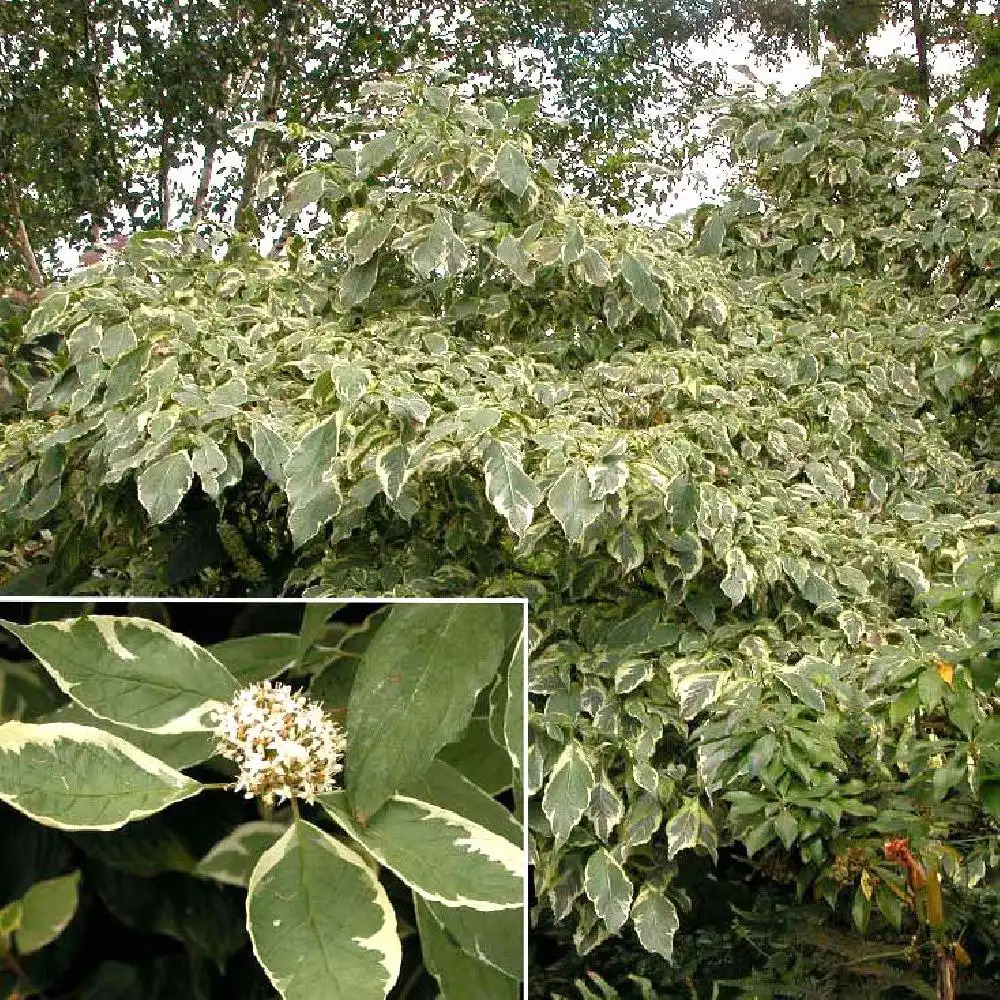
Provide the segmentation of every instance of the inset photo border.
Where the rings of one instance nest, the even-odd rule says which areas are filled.
[[[98,600],[0,599],[0,922],[0,995],[93,999],[109,997],[287,1000],[434,1000],[437,996],[516,1000],[525,996],[528,887],[526,799],[521,777],[526,756],[527,603],[522,600]]]

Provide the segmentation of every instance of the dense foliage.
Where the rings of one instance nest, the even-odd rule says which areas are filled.
[[[524,602],[384,604],[287,604],[157,604],[115,616],[113,607],[4,606],[3,649],[11,658],[0,660],[0,993],[8,998],[285,998],[289,1000],[428,1000],[439,995],[517,999],[523,977],[525,867],[522,795],[513,789],[523,753]]]
[[[48,342],[47,379],[24,376],[27,411],[3,425],[3,527],[12,589],[41,586],[103,592],[525,594],[533,604],[531,816],[539,920],[568,921],[581,955],[618,933],[663,957],[692,954],[690,933],[732,942],[685,970],[685,990],[712,992],[711,980],[742,979],[734,995],[946,996],[956,973],[965,996],[996,994],[999,946],[1000,760],[997,755],[997,313],[1000,189],[997,160],[952,138],[947,117],[909,120],[883,79],[830,66],[815,83],[788,98],[731,102],[717,122],[744,179],[725,204],[699,211],[693,233],[635,228],[566,195],[521,129],[530,105],[472,104],[425,82],[371,87],[370,108],[341,135],[298,130],[307,160],[283,191],[287,215],[319,203],[318,228],[274,261],[231,233],[150,233],[52,292],[30,318],[16,356]]]

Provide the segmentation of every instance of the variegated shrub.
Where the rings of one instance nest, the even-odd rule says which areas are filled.
[[[684,881],[705,857],[741,858],[750,872],[850,954],[877,939],[867,971],[840,970],[834,978],[844,997],[907,976],[925,983],[956,958],[959,928],[974,926],[973,968],[996,976],[997,873],[1000,760],[997,755],[996,382],[1000,184],[996,160],[959,145],[946,118],[907,118],[881,80],[834,67],[791,97],[730,101],[717,126],[741,174],[728,202],[696,213],[693,234],[671,225],[651,230],[603,215],[566,193],[519,129],[525,108],[463,102],[454,89],[417,82],[372,88],[370,115],[329,125],[289,126],[302,151],[287,167],[286,212],[299,231],[270,259],[224,232],[144,234],[114,259],[74,277],[33,312],[23,349],[49,335],[57,345],[47,379],[28,386],[28,411],[4,426],[5,489],[0,501],[15,589],[31,584],[105,591],[521,594],[532,600],[531,747],[527,769],[539,910],[571,922],[582,954],[616,932],[669,959],[693,899],[717,889]],[[945,918],[928,926],[925,902],[882,848],[899,839],[944,873]],[[781,940],[819,962],[825,953],[791,918]]]
[[[522,972],[527,868],[522,823],[494,796],[512,787],[523,755],[523,603],[402,604],[376,611],[352,626],[328,617],[338,606],[307,604],[298,633],[258,633],[205,647],[151,619],[96,614],[27,624],[1,623],[36,659],[0,667],[0,820],[27,843],[48,839],[50,853],[0,877],[0,988],[25,997],[76,980],[86,996],[108,995],[116,973],[92,961],[81,946],[81,917],[72,940],[59,941],[80,907],[92,917],[97,900],[129,929],[168,935],[182,942],[181,963],[197,986],[188,993],[178,969],[163,979],[161,996],[278,996],[291,1000],[382,1000],[387,997],[486,996],[518,1000]],[[242,989],[233,970],[250,950],[264,971]],[[41,703],[19,704],[4,689],[23,687],[26,677],[42,688]],[[198,824],[176,804],[205,799],[216,819]],[[233,809],[224,800],[249,786],[244,806]],[[130,958],[140,987],[143,954],[133,948]],[[25,893],[4,901],[9,888],[27,880]],[[240,740],[237,775],[229,759],[233,741]],[[215,841],[195,855],[209,827]],[[306,695],[269,680],[280,676]]]

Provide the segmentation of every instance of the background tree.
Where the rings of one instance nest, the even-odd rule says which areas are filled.
[[[750,36],[756,56],[771,60],[780,59],[785,50],[816,51],[821,38],[835,46],[841,59],[853,65],[892,70],[894,84],[922,105],[943,100],[964,101],[982,91],[962,85],[967,77],[983,83],[983,66],[990,62],[990,44],[985,38],[1000,16],[995,0],[815,0],[772,0],[759,4],[741,4],[720,0],[713,14],[722,32],[742,32]],[[881,31],[888,29],[898,32],[904,42],[904,52],[879,59],[871,53],[871,40]],[[936,57],[946,51],[958,66],[957,71],[946,72],[934,67]],[[981,136],[989,132],[991,115],[988,111],[986,124],[980,120]]]
[[[0,84],[3,158],[0,165],[6,211],[0,236],[2,280],[36,285],[58,270],[57,246],[85,247],[118,232],[167,227],[211,217],[256,230],[251,214],[263,174],[280,164],[291,147],[265,129],[235,130],[245,123],[315,121],[350,111],[363,84],[417,63],[438,63],[471,80],[475,92],[514,99],[541,88],[545,107],[560,119],[540,124],[535,138],[543,152],[560,157],[569,180],[619,208],[628,208],[640,187],[653,188],[635,165],[638,158],[666,154],[655,147],[636,153],[657,129],[677,129],[716,79],[702,67],[697,74],[684,42],[712,28],[703,15],[681,3],[566,2],[488,3],[315,0],[273,3],[256,0],[45,0],[31,5],[7,3],[0,9],[1,55],[11,70]],[[196,176],[198,183],[181,185],[180,176]]]

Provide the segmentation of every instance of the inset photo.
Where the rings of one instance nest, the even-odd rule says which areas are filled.
[[[461,1000],[518,1000],[523,996],[527,891],[522,771],[525,749],[526,604],[522,601],[301,601],[21,602],[0,604],[0,996],[68,1000],[268,1000]]]

